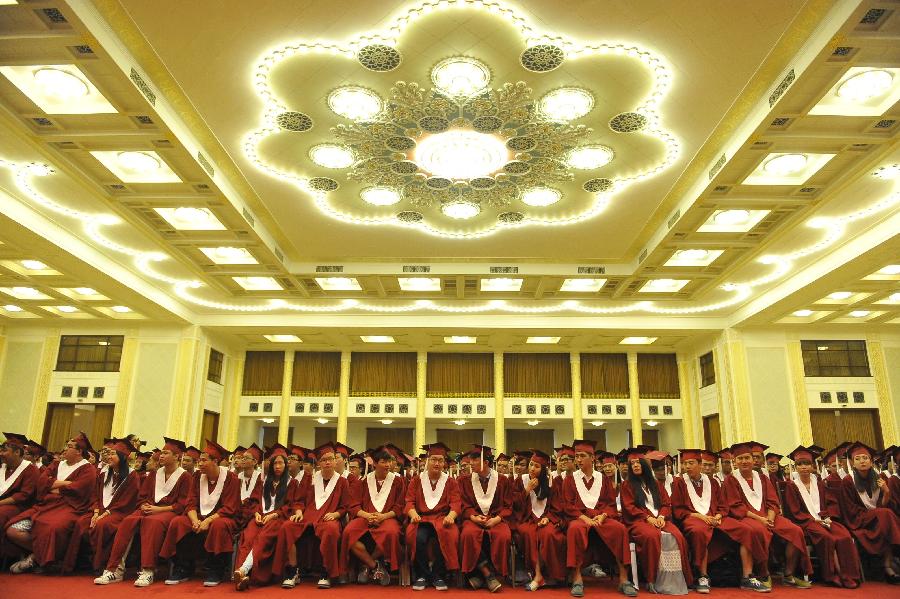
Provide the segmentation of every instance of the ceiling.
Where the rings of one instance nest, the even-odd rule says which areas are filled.
[[[675,346],[670,321],[695,335],[743,324],[894,326],[900,319],[900,275],[889,268],[900,263],[897,162],[900,113],[900,19],[892,2],[630,3],[571,1],[564,13],[545,2],[426,3],[414,2],[221,2],[210,5],[170,1],[96,0],[90,3],[27,2],[0,8],[0,155],[0,304],[0,318],[13,322],[130,320],[201,323],[254,345],[265,331],[301,331],[309,348],[352,345],[363,330],[396,326],[399,347],[424,347],[456,325],[459,336],[492,327],[511,329],[476,346],[515,346],[529,329],[559,328],[562,345],[587,349],[614,345],[631,330]],[[429,132],[394,126],[405,118],[397,82],[415,83],[430,94],[433,66],[453,56],[475,59],[489,68],[494,110],[504,84],[525,83],[525,124],[490,133],[500,141],[529,137],[502,159],[529,163],[536,175],[492,175],[496,183],[519,182],[514,191],[478,195],[480,212],[470,219],[453,219],[440,210],[447,195],[406,193],[392,206],[371,206],[359,197],[369,185],[399,185],[396,175],[380,179],[316,165],[308,153],[317,144],[353,145],[355,158],[385,151],[335,128],[355,126],[362,137],[391,129],[421,147]],[[364,87],[395,107],[382,113],[375,127],[340,116],[329,108],[328,94],[347,85]],[[594,105],[584,117],[554,122],[539,110],[542,96],[565,86],[588,91]],[[67,103],[40,95],[40,68],[76,76],[88,91]],[[601,143],[615,152],[611,163],[591,170],[574,169],[567,160],[571,148]],[[889,81],[877,96],[861,99],[837,92],[850,77],[874,70]],[[562,198],[550,207],[528,206],[520,194],[536,186],[553,187]],[[626,112],[644,116],[643,130],[625,133],[613,118]],[[121,155],[155,166],[153,177],[122,170]],[[366,60],[376,48],[400,62],[388,71]],[[433,278],[434,290],[401,287],[400,277]],[[768,164],[783,155],[804,163],[792,173]],[[467,105],[451,129],[472,128],[474,104]],[[294,112],[309,116],[311,128],[292,132],[276,124],[303,122]],[[488,279],[514,279],[512,288],[490,292]],[[559,67],[535,73],[546,56],[562,57]],[[411,161],[428,177],[419,153],[389,159]],[[28,259],[45,262],[47,273],[22,268]],[[15,287],[27,287],[47,297],[9,294]],[[331,289],[328,277],[348,279],[349,288]],[[324,322],[345,339],[315,331]],[[582,328],[607,330],[585,337],[571,333]],[[415,212],[420,221],[398,221],[397,214]],[[853,292],[849,299],[826,299],[839,290]],[[67,292],[78,287],[95,289],[96,296]],[[452,188],[468,194],[468,179]],[[90,114],[78,108],[91,99]]]

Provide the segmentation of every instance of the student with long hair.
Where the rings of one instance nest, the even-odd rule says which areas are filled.
[[[672,515],[670,499],[665,489],[664,482],[655,478],[650,462],[644,458],[643,453],[637,449],[630,449],[627,455],[629,466],[628,478],[621,485],[621,497],[623,518],[636,545],[638,560],[643,570],[648,589],[652,592],[667,594],[686,594],[688,585],[692,584],[692,576],[686,542],[682,534],[671,521]],[[681,569],[661,568],[663,552],[680,552]]]
[[[565,525],[562,504],[562,478],[555,483],[550,475],[550,455],[535,449],[532,454],[528,470],[521,478],[520,484],[516,484],[516,495],[515,508],[518,532],[521,537],[526,566],[534,574],[525,589],[535,591],[548,584],[564,581],[566,576],[565,552],[566,548],[566,537],[561,527]]]

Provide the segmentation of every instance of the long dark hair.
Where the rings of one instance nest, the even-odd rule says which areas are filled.
[[[870,496],[874,496],[877,488],[877,478],[878,476],[873,468],[869,470],[867,476],[863,477],[857,469],[853,467],[853,476],[854,484],[858,492],[867,492]]]
[[[127,456],[118,451],[115,451],[119,461],[118,467],[115,471],[111,465],[107,468],[104,485],[109,484],[111,479],[115,488],[126,479],[129,474],[129,469],[127,460]]]
[[[538,486],[534,491],[535,495],[538,500],[544,500],[550,497],[551,493],[550,478],[547,466],[540,464],[541,469],[538,478]]]
[[[653,502],[657,509],[661,509],[661,503],[657,481],[654,476],[652,468],[649,462],[645,459],[639,459],[642,469],[641,475],[635,475],[629,462],[628,482],[632,489],[636,505],[641,508],[645,508],[647,503],[645,494],[642,487],[642,484],[648,488],[653,499]]]
[[[277,455],[270,459],[263,491],[264,492],[263,503],[264,508],[269,497],[271,497],[276,479],[274,467],[277,459],[281,458],[284,463],[284,468],[281,476],[278,480],[278,486],[275,495],[275,504],[269,507],[274,510],[279,508],[283,505],[286,492],[291,477],[287,467],[287,461],[282,455]]]

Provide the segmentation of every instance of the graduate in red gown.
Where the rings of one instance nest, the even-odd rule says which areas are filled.
[[[581,570],[584,560],[592,541],[604,545],[614,557],[618,568],[619,590],[627,596],[636,596],[637,592],[634,586],[628,579],[628,566],[631,562],[627,529],[621,521],[616,508],[616,489],[602,473],[593,469],[595,446],[597,442],[590,440],[575,440],[573,444],[574,458],[577,469],[564,479],[563,490],[565,512],[567,520],[567,565],[572,571],[572,583],[571,594],[576,597],[584,596],[584,588]]]
[[[851,443],[845,442],[840,444],[827,453],[824,459],[828,473],[824,480],[826,487],[839,496],[841,482],[847,475],[846,470],[841,466],[841,462],[846,463],[846,449]]]
[[[733,445],[732,450],[737,471],[727,478],[723,487],[723,501],[727,504],[730,516],[742,521],[766,539],[764,543],[754,543],[755,550],[753,556],[757,577],[766,587],[771,585],[768,570],[769,551],[773,534],[785,541],[785,575],[783,579],[786,585],[802,588],[810,587],[808,576],[813,571],[806,549],[806,542],[802,529],[779,514],[780,508],[775,489],[768,477],[756,471],[752,449],[762,445],[754,442],[746,442]],[[795,576],[798,569],[805,577]]]
[[[179,466],[186,445],[181,441],[164,437],[164,447],[159,451],[157,471],[142,473],[143,481],[136,510],[122,520],[117,529],[105,570],[94,582],[102,585],[119,582],[123,579],[127,553],[133,542],[140,542],[140,571],[134,585],[138,587],[147,587],[153,583],[156,564],[170,523],[178,516],[182,515],[186,508],[193,478]]]
[[[268,452],[268,465],[265,482],[261,494],[262,500],[254,515],[241,534],[240,543],[232,579],[238,591],[246,590],[252,584],[260,586],[269,584],[273,575],[272,564],[279,531],[282,525],[291,515],[289,498],[296,495],[301,484],[291,475],[287,467],[287,449],[282,445],[276,443]],[[308,476],[302,490],[309,484]]]
[[[502,586],[497,577],[498,572],[501,576],[508,576],[508,558],[512,537],[508,522],[512,516],[512,503],[511,484],[520,485],[522,480],[514,481],[501,476],[493,468],[493,449],[484,445],[475,445],[473,450],[469,452],[473,473],[458,480],[462,512],[462,524],[460,538],[461,568],[473,590],[485,587],[491,592],[497,592]]]
[[[250,447],[245,449],[241,455],[235,458],[235,465],[240,485],[240,498],[241,502],[239,511],[235,519],[238,531],[242,531],[254,517],[259,507],[262,497],[263,479],[262,472],[257,466],[262,461],[263,453],[255,442]]]
[[[404,511],[409,520],[406,530],[406,544],[413,563],[413,590],[423,590],[429,584],[433,584],[437,590],[447,590],[446,576],[448,571],[459,570],[459,529],[455,521],[462,509],[457,481],[444,471],[449,449],[445,444],[438,442],[423,447],[426,451],[425,470],[412,478],[407,487]],[[429,544],[435,542],[433,564],[429,565]]]
[[[192,446],[188,446],[181,455],[181,468],[186,472],[193,477],[197,470],[197,463],[199,460],[200,450]]]
[[[801,527],[811,542],[819,561],[822,581],[847,588],[857,588],[861,580],[861,569],[858,555],[850,532],[839,523],[840,511],[835,496],[829,491],[815,472],[815,462],[818,452],[801,445],[788,456],[795,464],[796,472],[785,486],[783,507],[786,516]]]
[[[282,588],[293,588],[299,582],[298,567],[298,545],[306,545],[304,569],[317,567],[320,558],[324,570],[318,582],[318,588],[331,588],[331,578],[337,578],[341,573],[339,550],[341,535],[341,518],[347,513],[351,503],[349,482],[335,471],[336,452],[334,443],[326,443],[312,450],[318,461],[319,470],[312,475],[308,485],[296,487],[297,493],[290,497],[290,517],[280,528],[274,558],[273,571],[284,572]],[[316,547],[310,547],[309,543],[314,543]]]
[[[884,456],[885,468],[883,472],[887,477],[890,494],[889,505],[896,515],[900,516],[900,472],[897,471],[900,466],[900,447],[893,446],[885,449]]]
[[[350,467],[350,457],[353,453],[353,449],[341,443],[334,443],[335,467],[334,465],[335,472],[350,483],[351,487],[359,480],[359,475],[351,472]]]
[[[343,571],[347,571],[351,554],[363,565],[358,571],[357,582],[364,585],[373,579],[383,585],[390,585],[390,572],[399,568],[401,549],[400,542],[402,533],[399,519],[403,514],[405,499],[405,487],[402,476],[389,470],[396,458],[383,446],[367,452],[374,466],[373,472],[366,472],[358,483],[353,503],[349,511],[351,520],[344,530],[341,543],[341,561]]]
[[[527,586],[528,590],[535,591],[548,584],[553,584],[566,580],[566,538],[564,530],[565,520],[562,503],[564,499],[562,493],[563,479],[551,477],[551,461],[549,455],[539,450],[532,450],[528,473],[523,475],[513,491],[516,497],[514,503],[515,520],[522,545],[526,566],[533,575]]]
[[[886,580],[892,584],[900,584],[900,577],[893,567],[894,554],[893,546],[900,545],[900,518],[887,507],[890,501],[890,492],[886,479],[875,472],[872,459],[874,451],[859,441],[848,446],[848,461],[851,467],[851,474],[840,481],[838,499],[843,521],[858,542],[861,550],[872,555],[882,555]]]
[[[164,558],[174,558],[174,565],[171,576],[165,581],[167,585],[179,584],[189,579],[197,558],[205,558],[207,575],[203,585],[209,587],[216,586],[225,580],[228,561],[233,550],[233,537],[236,531],[235,519],[240,509],[240,491],[238,477],[226,467],[219,464],[228,457],[228,451],[216,443],[208,440],[198,462],[199,478],[192,483],[186,514],[175,517],[169,526],[160,554]]]
[[[36,500],[37,485],[40,474],[38,468],[32,463],[25,459],[26,449],[28,441],[26,436],[13,433],[3,433],[6,439],[0,446],[0,555],[4,554],[5,529],[8,522],[17,515],[31,507]]]
[[[11,573],[20,573],[32,570],[36,564],[42,567],[62,560],[78,519],[91,510],[97,475],[97,469],[87,461],[86,457],[92,448],[86,436],[83,432],[68,441],[59,461],[51,465],[42,475],[38,483],[40,498],[33,507],[20,513],[9,521],[6,531],[7,540],[31,553],[10,568]]]
[[[672,484],[673,493],[671,498],[673,518],[683,532],[691,551],[692,561],[697,577],[696,590],[700,593],[710,592],[708,565],[726,553],[734,544],[738,545],[742,568],[741,588],[763,592],[768,589],[752,577],[753,561],[752,555],[754,542],[764,544],[764,536],[756,533],[742,522],[728,516],[728,508],[721,500],[721,489],[718,481],[708,472],[701,473],[701,464],[715,463],[716,455],[705,450],[693,449],[680,449],[680,464],[685,473],[675,477]]]
[[[110,438],[106,440],[100,453],[102,463],[106,466],[97,478],[93,511],[82,516],[77,523],[68,547],[63,564],[63,572],[70,572],[74,569],[80,547],[83,540],[88,540],[92,551],[92,567],[95,571],[103,568],[107,563],[118,527],[124,518],[131,514],[136,507],[142,482],[140,473],[129,471],[128,458],[135,450],[127,439]]]

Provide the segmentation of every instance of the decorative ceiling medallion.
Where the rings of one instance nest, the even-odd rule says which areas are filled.
[[[499,215],[498,218],[499,221],[505,223],[518,223],[523,221],[525,217],[521,212],[504,212]]]
[[[670,69],[660,57],[639,46],[601,42],[577,42],[562,34],[538,32],[516,9],[499,0],[431,0],[409,6],[376,33],[352,35],[345,42],[293,42],[273,50],[258,63],[253,83],[265,106],[262,125],[244,138],[245,156],[263,171],[311,194],[318,209],[346,223],[407,225],[436,236],[473,239],[499,231],[508,225],[563,225],[581,222],[600,214],[619,191],[666,170],[678,157],[681,143],[660,124],[659,105],[670,85]],[[404,33],[426,14],[443,11],[466,11],[466,18],[510,22],[520,34],[521,45],[511,51],[523,70],[507,74],[507,81],[496,81],[483,56],[417,56],[417,64],[433,59],[430,72],[410,72],[402,82],[388,74],[402,64]],[[314,53],[333,61],[356,61],[362,68],[346,71],[347,85],[331,90],[315,88],[315,77],[304,91],[304,98],[325,98],[333,118],[314,107],[297,107],[326,121],[331,137],[318,129],[314,141],[346,148],[354,160],[334,150],[323,159],[303,157],[310,145],[273,156],[263,154],[262,140],[285,131],[307,131],[314,125],[306,113],[290,111],[276,89],[290,89],[290,80],[271,81],[295,71],[278,71],[282,63],[291,62],[291,69],[303,68],[305,57]],[[548,89],[544,75],[571,60],[596,61],[599,74],[610,61],[627,61],[630,68],[637,66],[650,81],[648,95],[612,105],[602,83],[588,91],[564,74],[555,77],[563,86],[536,98],[531,88]],[[615,135],[603,146],[593,139],[591,125],[619,133],[641,131],[649,144],[645,152],[630,152],[627,159],[615,158]],[[560,198],[556,202],[528,205],[522,195],[537,188],[557,189]],[[593,179],[586,171],[613,165],[604,179]],[[333,179],[315,176],[322,166],[340,171]],[[518,221],[504,216],[514,205],[520,208]],[[429,26],[442,24],[438,16],[429,17]],[[328,195],[340,185],[350,192]],[[510,65],[497,58],[505,72]],[[353,83],[365,82],[372,90]]]

